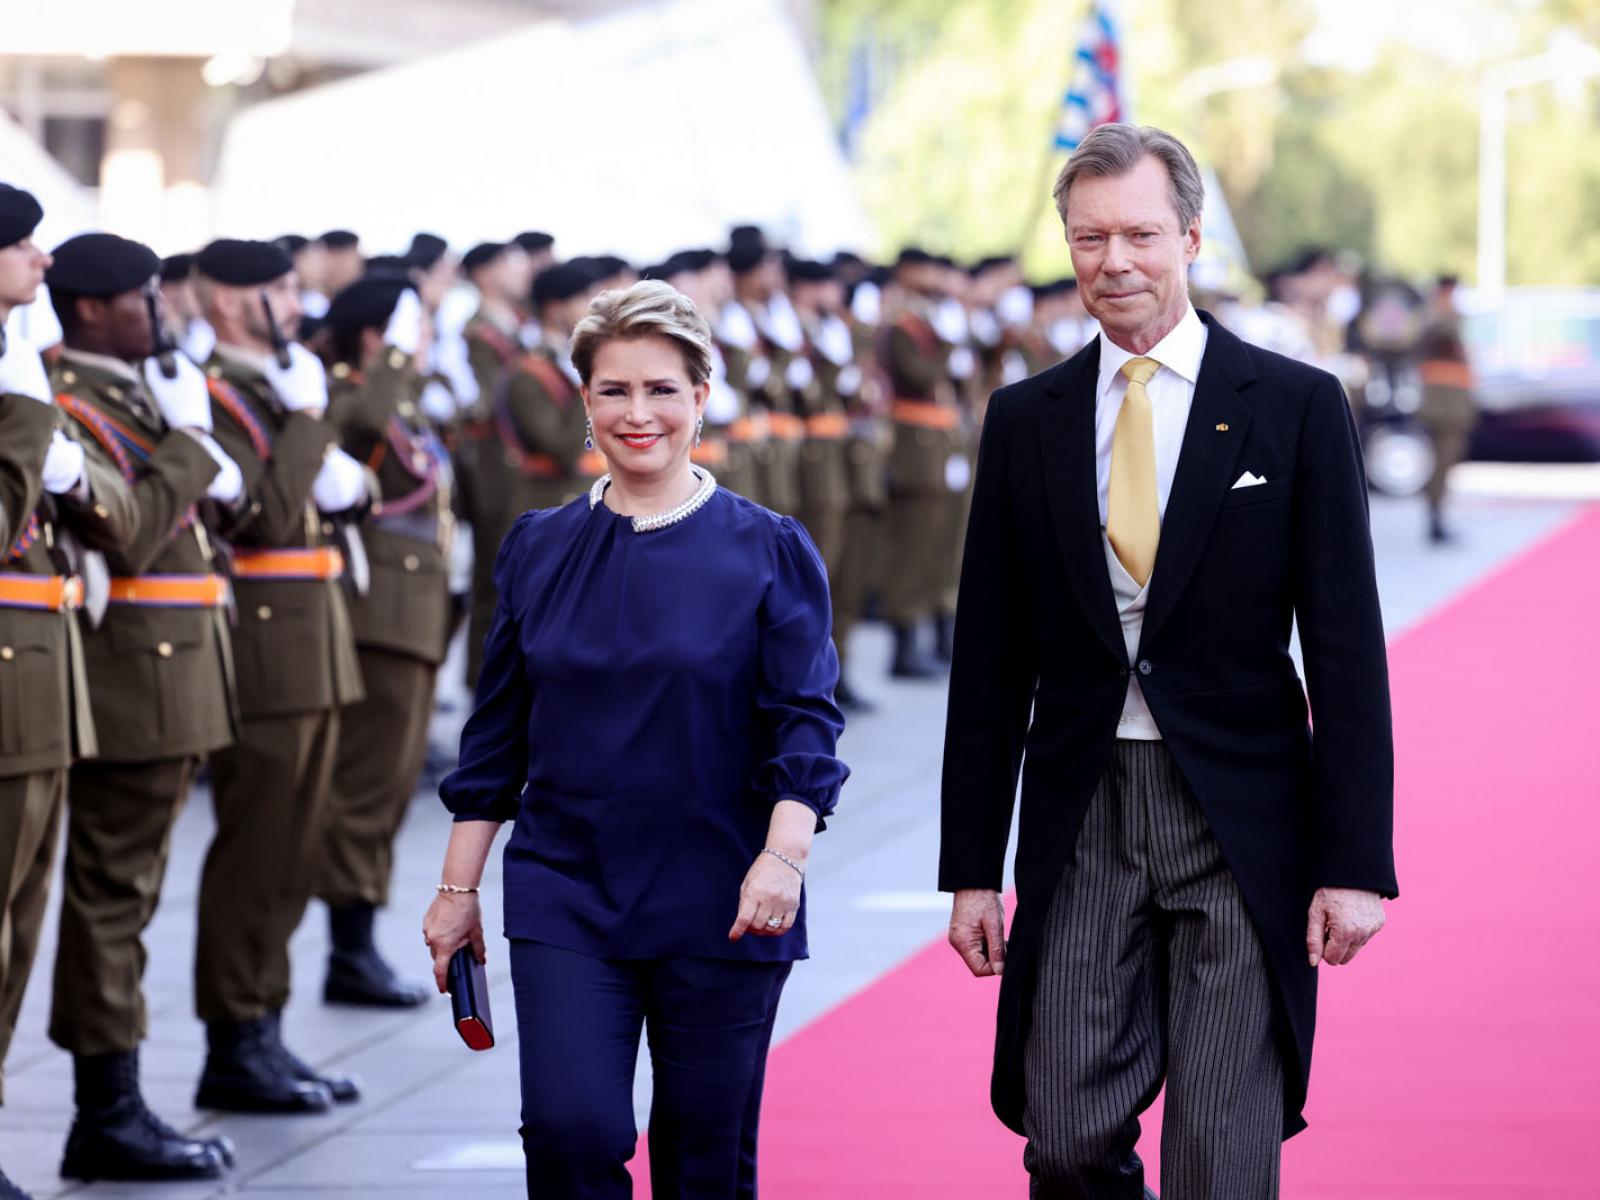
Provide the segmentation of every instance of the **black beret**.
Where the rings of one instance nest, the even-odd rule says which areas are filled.
[[[292,256],[297,254],[310,244],[310,239],[303,235],[292,233],[281,235],[274,239],[275,243]]]
[[[698,264],[698,251],[682,250],[671,255],[646,277],[669,279],[677,275],[696,272],[704,268]]]
[[[595,276],[588,270],[569,262],[548,267],[537,275],[532,286],[532,301],[536,308],[552,302],[567,300],[587,292],[595,282]]]
[[[366,259],[364,272],[365,277],[399,283],[406,283],[410,281],[413,264],[407,257],[396,255],[377,255]]]
[[[195,255],[188,253],[181,253],[166,257],[161,261],[160,276],[162,282],[176,282],[187,280],[193,272]]]
[[[922,248],[914,246],[907,246],[900,251],[896,261],[896,266],[932,264],[938,261],[934,256]]]
[[[667,262],[663,262],[644,265],[638,268],[639,277],[643,280],[662,281],[668,279],[667,268]]]
[[[444,255],[448,249],[448,243],[442,238],[432,233],[420,232],[415,235],[405,257],[415,266],[424,270],[432,268]]]
[[[755,270],[764,262],[768,255],[768,249],[763,241],[733,242],[727,254],[727,261],[730,268],[735,274],[742,275]]]
[[[1012,255],[995,255],[980,259],[971,266],[970,273],[973,277],[977,277],[989,271],[1002,267],[1015,266],[1016,260]]]
[[[143,244],[108,233],[89,233],[76,236],[63,243],[52,252],[53,264],[46,270],[45,281],[53,291],[93,297],[107,297],[142,288],[158,275],[161,269],[161,258]]]
[[[627,272],[631,272],[633,268],[629,261],[614,254],[605,254],[594,257],[591,261],[591,269],[596,279],[603,279]]]
[[[841,269],[845,267],[866,266],[865,260],[857,253],[847,250],[840,250],[835,253],[832,262],[835,269]]]
[[[36,198],[28,191],[0,183],[0,247],[7,247],[17,243],[30,236],[43,216],[43,210]]]
[[[788,264],[787,275],[792,282],[803,283],[825,282],[834,279],[834,271],[831,265],[822,262],[802,259],[795,259]]]
[[[765,246],[765,236],[759,227],[747,224],[733,227],[730,231],[730,246],[751,245]]]
[[[540,231],[524,231],[516,235],[512,240],[526,252],[532,254],[548,249],[554,245],[554,238],[551,234]]]
[[[234,286],[254,286],[272,282],[293,270],[293,261],[285,250],[272,242],[229,239],[219,239],[205,246],[195,258],[194,266],[198,273],[219,283]]]
[[[461,264],[464,271],[470,273],[493,262],[504,254],[510,247],[511,243],[495,242],[482,242],[470,248],[462,257]]]
[[[359,244],[359,236],[350,230],[342,229],[334,229],[323,233],[317,240],[327,248],[335,250],[356,248]]]
[[[370,328],[382,328],[386,326],[402,294],[411,285],[404,281],[368,275],[346,287],[334,296],[323,319],[323,325],[336,333],[345,333]]]

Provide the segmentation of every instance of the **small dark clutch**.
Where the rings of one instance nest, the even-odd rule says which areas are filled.
[[[490,1001],[484,965],[477,960],[470,944],[458,949],[450,960],[447,973],[447,984],[452,1000],[453,1019],[456,1029],[469,1049],[479,1051],[490,1049],[495,1043],[490,1008]]]

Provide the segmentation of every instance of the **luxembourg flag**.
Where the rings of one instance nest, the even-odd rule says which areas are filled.
[[[1071,81],[1064,96],[1062,110],[1055,137],[1055,148],[1069,152],[1075,149],[1090,129],[1098,125],[1126,120],[1127,110],[1123,77],[1120,30],[1111,0],[1092,0],[1080,34]]]

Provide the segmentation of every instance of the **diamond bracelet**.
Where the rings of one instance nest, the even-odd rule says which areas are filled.
[[[770,847],[764,847],[761,853],[772,855],[796,871],[803,881],[805,876],[805,871],[798,863],[780,851]]]

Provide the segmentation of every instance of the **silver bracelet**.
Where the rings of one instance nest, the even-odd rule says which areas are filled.
[[[780,851],[770,847],[764,847],[761,853],[772,855],[796,871],[803,881],[805,876],[805,871],[799,864]]]
[[[453,895],[478,894],[480,889],[476,886],[466,887],[444,883],[439,883],[436,887],[436,891],[442,895]]]

